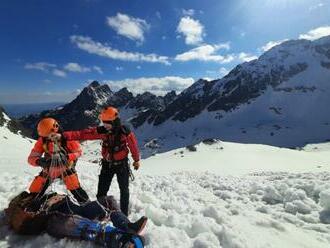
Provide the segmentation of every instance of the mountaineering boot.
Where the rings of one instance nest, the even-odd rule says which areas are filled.
[[[140,219],[135,222],[131,223],[133,222],[128,223],[128,229],[139,235],[143,230],[147,222],[148,218],[144,216],[143,215]]]
[[[84,204],[90,201],[90,200],[85,190],[80,187],[77,189],[69,191],[73,194],[73,195],[76,200],[77,200],[79,204]]]

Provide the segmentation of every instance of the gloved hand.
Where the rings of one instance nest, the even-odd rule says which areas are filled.
[[[39,158],[36,162],[37,165],[45,169],[50,167],[51,163],[51,160],[47,159],[43,157]]]
[[[97,133],[100,134],[105,134],[109,132],[104,126],[99,126],[95,129],[97,129]]]
[[[135,170],[138,170],[140,166],[140,162],[139,161],[135,161],[134,163],[133,161],[133,166]]]

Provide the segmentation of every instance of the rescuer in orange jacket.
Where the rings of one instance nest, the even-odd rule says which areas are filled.
[[[75,165],[82,152],[79,142],[73,140],[69,141],[64,140],[63,138],[57,141],[52,141],[47,137],[51,134],[59,132],[59,124],[54,118],[43,118],[38,124],[37,130],[40,137],[35,144],[28,158],[28,163],[33,166],[38,166],[42,167],[42,171],[33,180],[29,188],[29,192],[42,196],[53,180],[60,178],[65,182],[66,187],[80,204],[89,201],[89,198],[86,192],[81,188],[77,174],[75,169]]]
[[[137,170],[140,166],[139,159],[140,161],[140,156],[137,141],[133,132],[129,130],[129,128],[121,124],[117,108],[112,107],[108,107],[103,109],[99,117],[102,122],[103,122],[104,126],[94,127],[78,131],[74,131],[62,132],[66,140],[95,140],[99,139],[102,140],[102,168],[99,177],[97,197],[98,198],[106,196],[111,184],[112,178],[116,175],[120,190],[120,204],[121,210],[126,216],[128,215],[129,197],[129,179],[130,171],[128,161],[128,155],[130,150],[133,160],[133,167]],[[55,134],[54,138],[62,136],[58,134]]]

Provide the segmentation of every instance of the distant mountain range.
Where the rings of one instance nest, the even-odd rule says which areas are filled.
[[[126,87],[114,93],[107,85],[101,85],[95,81],[85,88],[75,100],[58,108],[21,118],[20,122],[28,129],[34,129],[38,120],[44,116],[53,116],[59,120],[64,129],[79,129],[98,124],[98,113],[103,106],[112,105],[120,109],[121,118],[131,124],[139,138],[141,147],[144,151],[145,157],[155,152],[163,151],[199,142],[207,138],[218,138],[230,141],[267,144],[290,147],[303,145],[309,142],[318,142],[330,139],[330,35],[315,41],[301,40],[291,40],[274,47],[255,60],[238,65],[227,75],[221,79],[210,81],[200,79],[178,95],[173,91],[164,96],[157,96],[147,92],[134,96]]]
[[[39,113],[44,110],[52,109],[65,104],[66,103],[60,102],[57,102],[53,103],[43,103],[23,104],[3,104],[2,106],[8,114],[11,117],[15,118],[19,118],[27,115]]]

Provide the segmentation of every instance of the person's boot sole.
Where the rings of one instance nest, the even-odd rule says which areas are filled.
[[[145,219],[137,233],[139,236],[141,234],[145,227],[147,223],[148,219],[149,218],[145,218]]]

